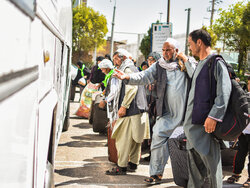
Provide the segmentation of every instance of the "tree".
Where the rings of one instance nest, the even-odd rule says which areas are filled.
[[[249,3],[248,1],[248,5],[244,5],[244,2],[239,2],[235,4],[230,6],[228,10],[221,10],[220,8],[220,14],[219,12],[220,17],[216,20],[214,25],[212,25],[212,28],[214,32],[217,36],[219,40],[223,42],[223,51],[226,49],[230,51],[235,51],[239,52],[238,61],[238,71],[240,74],[244,74],[246,62],[247,47],[249,46]]]
[[[144,55],[145,58],[145,60],[151,51],[151,40],[152,26],[151,26],[147,32],[147,35],[145,35],[141,42],[140,48],[139,48],[143,55]],[[156,24],[160,23],[159,19],[158,21],[157,19]]]
[[[73,41],[73,54],[78,54],[78,60],[80,60],[82,56],[87,55],[88,55],[88,52],[93,50],[106,42],[104,38],[107,32],[108,32],[107,25],[107,21],[105,17],[98,12],[95,12],[92,8],[81,5],[74,8],[73,9],[73,29],[72,33]]]
[[[147,59],[147,57],[151,51],[151,27],[150,27],[147,33],[142,40],[139,48],[143,55],[144,55],[145,59]]]

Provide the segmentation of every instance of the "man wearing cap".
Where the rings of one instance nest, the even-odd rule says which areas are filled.
[[[161,56],[159,53],[155,52],[150,52],[152,53],[149,53],[147,60],[148,61],[148,65],[150,66],[154,63],[158,61],[159,58],[160,60]]]
[[[178,50],[178,42],[172,38],[168,38],[164,43],[162,49],[163,56],[155,63],[150,66],[147,70],[137,73],[131,74],[127,74],[119,71],[115,74],[118,78],[127,80],[128,84],[143,85],[152,84],[155,80],[156,82],[155,86],[156,90],[156,113],[157,117],[156,122],[153,128],[153,133],[151,147],[150,170],[150,177],[144,180],[148,183],[155,183],[161,181],[165,166],[169,157],[167,141],[170,136],[172,132],[176,127],[182,123],[184,113],[185,109],[185,105],[187,89],[187,81],[185,73],[180,71],[176,57]]]
[[[104,85],[105,89],[105,93],[106,99],[107,97],[110,92],[112,74],[114,73],[114,67],[113,63],[109,60],[107,59],[105,59],[101,61],[98,65],[98,66],[105,75],[105,78],[103,82],[102,82]],[[106,104],[107,101],[105,100],[106,101],[102,101],[99,103],[99,107],[101,108],[104,108]],[[109,110],[107,111],[109,112]],[[109,115],[109,113],[107,114]],[[108,109],[108,106],[107,107]]]
[[[113,120],[117,120],[116,121],[112,134],[112,138],[116,140],[116,147],[118,156],[117,167],[111,169],[105,172],[108,175],[125,175],[127,171],[134,172],[137,168],[139,162],[141,151],[141,144],[144,138],[145,131],[145,127],[148,126],[148,122],[143,121],[143,116],[146,110],[147,106],[145,92],[143,86],[137,86],[125,85],[122,81],[115,78],[115,80],[119,83],[115,85],[111,85],[112,91],[116,86],[113,98]],[[137,68],[135,67],[133,62],[128,58],[129,54],[126,50],[122,49],[118,49],[113,56],[113,61],[118,70],[128,73],[138,72]]]

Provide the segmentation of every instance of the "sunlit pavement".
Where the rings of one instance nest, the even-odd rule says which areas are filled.
[[[138,170],[134,173],[129,173],[124,176],[111,176],[105,175],[105,171],[111,168],[114,164],[108,161],[107,153],[107,145],[106,147],[107,137],[93,132],[92,126],[88,124],[88,120],[79,118],[73,114],[77,109],[79,104],[76,102],[77,96],[75,102],[71,102],[70,106],[71,110],[70,121],[70,126],[68,131],[62,133],[56,155],[55,166],[55,186],[61,188],[77,187],[88,188],[104,188],[115,187],[119,188],[146,187],[152,186],[144,183],[144,179],[148,176],[149,169],[148,162],[143,162],[138,166]],[[154,187],[168,187],[177,188],[173,180],[170,161],[169,160],[164,173],[162,183],[153,186]],[[231,174],[230,171],[224,171],[224,184],[223,187],[231,188],[236,187],[241,187],[242,183],[247,179],[247,173],[244,169],[243,175],[239,182],[233,185],[228,185],[225,181]],[[146,154],[141,157],[144,157]]]

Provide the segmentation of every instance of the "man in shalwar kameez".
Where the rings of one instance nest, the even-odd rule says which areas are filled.
[[[152,65],[146,70],[139,73],[129,74],[130,75],[119,72],[114,76],[116,76],[121,79],[129,80],[128,84],[143,85],[152,84],[156,79],[156,86],[155,84],[157,98],[156,101],[156,113],[157,115],[156,122],[153,128],[153,131],[151,147],[150,170],[150,177],[144,180],[148,183],[155,183],[161,181],[165,166],[168,160],[169,156],[168,146],[167,141],[174,129],[182,122],[185,109],[185,105],[187,89],[187,81],[185,73],[180,71],[178,64],[178,59],[176,59],[176,55],[178,51],[178,42],[171,38],[169,38],[164,42],[162,50],[163,56],[157,62]]]
[[[106,175],[125,175],[127,171],[135,172],[139,163],[141,151],[141,144],[144,138],[145,134],[145,130],[149,130],[149,123],[148,118],[145,118],[146,116],[147,105],[145,91],[143,87],[139,86],[125,85],[122,81],[115,78],[117,80],[111,79],[111,92],[108,98],[112,98],[113,109],[112,112],[112,120],[116,122],[112,134],[112,138],[116,140],[116,147],[118,156],[117,167],[113,168],[110,170],[106,171]],[[127,73],[137,72],[138,71],[133,62],[128,58],[129,54],[126,50],[122,49],[118,49],[113,56],[113,61],[117,69],[123,71]],[[107,102],[110,102],[110,99],[107,99]]]
[[[227,69],[223,62],[219,60],[214,67],[214,77],[218,85],[214,88],[216,91],[216,96],[211,110],[209,112],[210,105],[208,104],[210,95],[209,88],[209,78],[207,61],[211,56],[211,37],[205,30],[199,29],[201,30],[196,30],[190,33],[188,40],[190,47],[193,56],[199,57],[200,61],[199,61],[195,71],[190,67],[189,59],[182,53],[178,54],[178,58],[182,59],[185,63],[188,73],[192,79],[191,87],[188,100],[186,113],[183,128],[184,126],[184,131],[187,138],[188,162],[189,173],[188,188],[201,188],[204,186],[211,188],[222,188],[222,170],[220,145],[211,134],[215,129],[217,122],[221,122],[226,111],[231,91],[231,83]],[[203,115],[205,118],[204,124],[196,123]],[[207,104],[203,101],[208,99]]]

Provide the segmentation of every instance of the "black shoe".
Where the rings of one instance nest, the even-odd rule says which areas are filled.
[[[106,171],[106,175],[126,175],[127,168],[125,167],[120,167],[118,166],[116,167]]]
[[[127,171],[130,172],[135,172],[137,168],[137,164],[131,163],[133,162],[129,162],[127,167]]]
[[[145,161],[150,161],[150,155],[144,158],[142,159]]]

